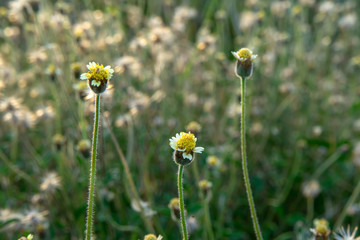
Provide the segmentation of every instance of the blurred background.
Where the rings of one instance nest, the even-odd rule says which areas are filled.
[[[328,219],[330,229],[350,225],[354,227],[359,223],[360,161],[360,61],[359,2],[355,0],[341,1],[301,0],[268,1],[264,0],[220,1],[140,0],[134,1],[98,0],[72,1],[20,0],[12,1],[2,0],[0,6],[0,239],[16,239],[31,232],[38,239],[82,239],[84,235],[88,188],[94,97],[84,81],[79,80],[80,74],[87,71],[86,66],[90,61],[112,66],[115,72],[108,89],[102,96],[102,119],[97,163],[95,229],[96,239],[141,239],[151,231],[145,227],[114,143],[118,142],[128,164],[145,212],[156,234],[168,239],[181,239],[181,231],[169,204],[177,195],[177,166],[173,161],[168,139],[182,131],[196,131],[198,142],[205,150],[192,164],[185,168],[184,183],[185,202],[192,239],[211,239],[212,231],[215,239],[255,239],[242,175],[240,151],[240,81],[234,75],[235,58],[230,53],[246,46],[257,55],[253,76],[247,83],[247,144],[249,171],[258,215],[265,239],[309,239],[313,220],[323,218]],[[204,178],[207,182],[199,185]]]

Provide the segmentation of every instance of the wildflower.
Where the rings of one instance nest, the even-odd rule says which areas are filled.
[[[55,136],[54,134],[52,141],[53,139],[53,143],[54,143],[57,150],[60,150],[62,146],[63,146],[65,142],[65,138],[64,136],[60,134],[56,134]]]
[[[355,228],[353,232],[353,233],[350,234],[350,228],[349,225],[346,231],[345,230],[342,226],[340,229],[338,232],[339,233],[334,233],[334,236],[335,240],[360,240],[360,237],[355,238],[356,233],[358,228],[356,226]]]
[[[152,209],[151,208],[149,203],[147,202],[142,201],[138,202],[136,200],[132,200],[131,203],[131,208],[137,212],[141,212],[141,209],[143,209],[145,216],[150,217],[156,214],[157,212]]]
[[[194,153],[201,153],[205,149],[202,147],[196,147],[196,143],[197,139],[193,134],[189,132],[190,133],[181,132],[179,135],[177,132],[176,136],[169,139],[171,148],[175,149],[174,150],[174,160],[177,164],[182,165],[186,165],[192,162],[194,155]]]
[[[233,56],[237,59],[237,62],[235,66],[235,73],[237,77],[246,78],[247,78],[251,77],[253,70],[253,61],[256,59],[257,55],[254,55],[252,51],[250,49],[246,48],[241,48],[240,50],[236,52],[232,52]]]
[[[191,216],[186,219],[186,224],[188,229],[188,233],[191,234],[197,230],[199,229],[199,225],[196,218],[193,216]]]
[[[80,141],[77,146],[77,150],[86,158],[90,156],[91,144],[91,142],[87,139],[84,139],[80,140]]]
[[[210,191],[212,187],[212,183],[204,179],[205,180],[201,180],[198,184],[198,185],[200,189],[206,197]]]
[[[211,168],[219,167],[221,164],[221,163],[218,157],[214,156],[215,155],[211,155],[207,157],[206,161],[208,166]]]
[[[144,238],[144,240],[162,240],[163,237],[160,235],[157,237],[153,234],[147,234]]]
[[[79,62],[74,62],[76,63],[71,64],[71,68],[74,76],[76,78],[80,78],[81,72],[81,66]]]
[[[179,198],[173,198],[168,205],[168,207],[169,207],[171,211],[171,215],[173,220],[176,221],[179,219],[180,219],[180,202]]]
[[[61,178],[59,177],[57,173],[53,172],[49,173],[44,177],[44,178],[40,186],[40,189],[45,192],[53,192],[57,189],[61,187]]]
[[[89,71],[86,73],[81,74],[80,79],[82,80],[86,80],[88,81],[88,85],[89,87],[94,93],[99,94],[105,91],[107,87],[108,82],[111,78],[113,74],[114,71],[109,65],[105,67],[94,62],[89,62],[88,66],[87,67]]]
[[[329,224],[327,220],[323,219],[315,219],[314,222],[315,229],[310,229],[311,232],[315,235],[316,239],[324,239],[324,240],[328,239],[328,237],[330,233],[331,232],[329,228]]]
[[[302,191],[303,195],[307,198],[315,198],[320,193],[321,189],[318,181],[316,180],[311,180],[305,183],[304,183]]]
[[[24,236],[18,239],[19,240],[33,240],[33,236],[34,235],[30,234],[26,237],[24,237]]]
[[[186,126],[186,130],[192,133],[196,136],[200,133],[201,129],[201,125],[197,122],[193,121],[191,122]]]

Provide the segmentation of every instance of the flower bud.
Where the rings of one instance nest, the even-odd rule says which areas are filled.
[[[179,198],[172,198],[168,206],[170,208],[171,212],[172,219],[175,221],[178,221],[180,218],[180,202]],[[185,214],[186,216],[186,213]]]
[[[77,150],[86,158],[88,158],[90,156],[91,150],[91,144],[89,140],[87,139],[83,139],[78,143],[77,147]]]

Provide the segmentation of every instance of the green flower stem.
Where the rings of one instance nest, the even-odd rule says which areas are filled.
[[[245,98],[246,78],[241,78],[241,104],[242,108],[241,117],[241,137],[242,159],[242,166],[244,177],[246,191],[250,208],[251,216],[253,223],[256,236],[258,240],[262,240],[263,238],[261,232],[260,226],[258,222],[257,216],[251,188],[250,183],[248,172],[246,156],[245,132]]]
[[[308,198],[307,199],[307,222],[310,224],[313,218],[314,212],[314,198],[310,197]]]
[[[178,177],[178,190],[179,194],[180,208],[181,222],[182,228],[183,240],[188,240],[188,236],[186,224],[185,217],[184,207],[183,192],[182,178],[183,174],[183,170],[184,166],[180,165],[179,164]]]
[[[99,123],[100,107],[100,94],[96,94],[95,99],[96,97],[95,104],[95,113],[94,126],[93,133],[92,154],[91,160],[90,175],[90,182],[88,200],[88,208],[86,226],[86,240],[90,240],[91,238],[93,226],[93,221],[92,221],[94,209],[95,186],[96,164],[96,158],[97,140]]]

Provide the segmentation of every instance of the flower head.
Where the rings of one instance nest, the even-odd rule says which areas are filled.
[[[160,234],[157,238],[154,234],[147,234],[144,238],[144,240],[162,240],[162,236]]]
[[[236,52],[232,51],[233,56],[237,59],[237,62],[235,68],[235,74],[239,77],[244,78],[248,78],[252,75],[253,67],[253,62],[257,57],[257,55],[254,55],[252,51],[250,49],[246,48],[241,48],[240,50]]]
[[[193,159],[194,153],[201,153],[205,149],[202,147],[196,147],[196,143],[197,139],[194,134],[190,133],[181,132],[179,135],[177,132],[176,136],[169,139],[170,143],[170,146],[175,150],[174,153],[174,159],[176,163],[182,165],[186,165],[190,163]]]
[[[110,80],[112,76],[114,71],[109,65],[105,67],[94,62],[89,62],[88,66],[87,67],[89,71],[80,75],[80,79],[83,80],[87,80],[88,82],[88,86],[97,94],[99,94],[105,91],[107,86],[108,81]]]
[[[356,226],[354,230],[351,234],[350,229],[350,228],[349,225],[346,231],[345,230],[342,226],[340,229],[338,232],[339,233],[334,233],[334,236],[335,240],[360,240],[360,237],[355,238],[356,232],[357,232],[357,228]]]
[[[316,238],[328,239],[328,235],[329,236],[331,231],[329,228],[329,224],[327,220],[325,219],[315,219],[314,222],[315,229],[310,229],[310,231],[314,234]]]

